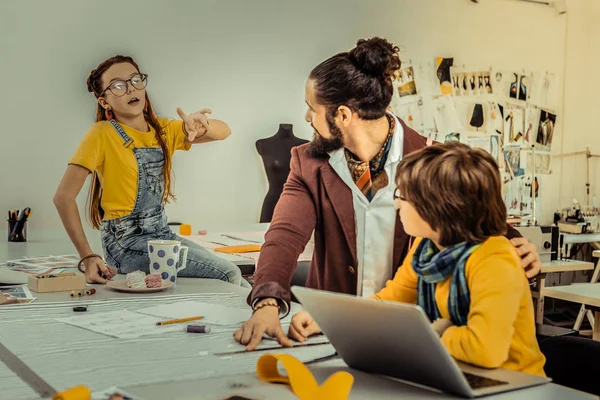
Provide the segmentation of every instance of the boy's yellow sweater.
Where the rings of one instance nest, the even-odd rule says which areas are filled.
[[[492,237],[487,240],[468,257],[465,271],[470,293],[470,307],[467,326],[451,326],[443,333],[441,340],[455,359],[484,368],[502,368],[541,376],[545,376],[544,370],[545,358],[541,352],[537,342],[532,298],[527,280],[513,245],[505,237]],[[385,301],[395,301],[416,304],[418,278],[412,267],[413,255],[420,240],[417,240],[393,279],[387,282],[386,286],[374,298]],[[451,277],[436,286],[436,302],[442,318],[450,318],[448,310],[448,300]]]

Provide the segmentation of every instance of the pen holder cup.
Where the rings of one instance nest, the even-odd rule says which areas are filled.
[[[15,236],[11,238],[11,234],[13,231],[18,222],[19,221],[13,220],[8,220],[8,241],[11,242],[26,242],[27,240],[27,227],[28,221],[25,221],[22,227],[22,229],[18,229]]]

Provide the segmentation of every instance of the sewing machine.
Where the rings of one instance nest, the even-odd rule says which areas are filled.
[[[559,238],[559,231],[557,226],[549,225],[551,226],[533,226],[515,227],[523,236],[529,240],[529,242],[535,244],[542,263],[543,264],[549,264],[553,260],[558,260]]]
[[[587,205],[582,206],[575,198],[572,207],[562,209],[555,213],[554,220],[561,232],[578,234],[599,232],[600,228],[600,210],[594,205],[591,206]],[[596,200],[594,195],[593,203],[595,204]]]

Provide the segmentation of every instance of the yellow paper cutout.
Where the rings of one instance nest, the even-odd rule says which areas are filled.
[[[260,379],[266,382],[275,383],[282,383],[290,385],[293,392],[300,400],[319,400],[323,399],[332,400],[347,400],[354,380],[353,376],[349,373],[345,371],[340,371],[333,374],[320,386],[318,384],[310,370],[301,362],[293,356],[285,354],[269,354],[261,356],[257,363],[257,374]],[[281,362],[288,375],[283,377],[279,372],[277,366],[277,362]]]
[[[53,400],[91,400],[91,393],[89,389],[85,386],[81,385],[82,386],[77,386],[56,394],[53,398]]]

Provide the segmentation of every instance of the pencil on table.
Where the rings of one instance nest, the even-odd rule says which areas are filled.
[[[199,316],[195,316],[197,317],[193,317],[178,319],[169,320],[165,321],[157,322],[156,325],[165,325],[169,324],[186,322],[191,321],[199,320],[203,318],[204,317]]]

